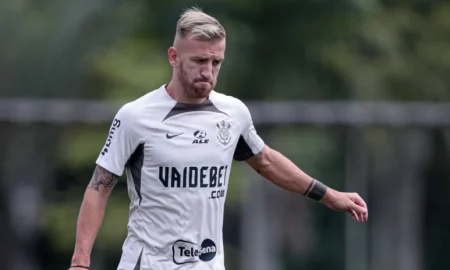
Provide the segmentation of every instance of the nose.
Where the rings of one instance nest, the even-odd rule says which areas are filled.
[[[200,75],[204,78],[208,80],[210,80],[212,77],[212,65],[213,64],[209,63],[205,65],[204,65],[200,72]]]

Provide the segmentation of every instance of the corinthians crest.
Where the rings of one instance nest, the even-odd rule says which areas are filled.
[[[230,132],[231,124],[226,122],[224,121],[226,120],[222,120],[222,121],[216,124],[217,128],[219,129],[218,131],[217,138],[220,143],[225,146],[229,144],[231,140],[231,136]]]

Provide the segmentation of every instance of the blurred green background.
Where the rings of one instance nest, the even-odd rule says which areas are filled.
[[[308,102],[353,101],[425,102],[432,105],[447,104],[450,98],[450,1],[444,0],[297,0],[211,0],[195,1],[39,0],[8,0],[0,2],[0,216],[0,261],[3,270],[68,269],[74,245],[77,216],[83,193],[93,171],[95,160],[104,143],[113,114],[105,121],[98,120],[95,115],[84,116],[85,121],[60,121],[57,114],[36,118],[11,114],[11,104],[26,104],[12,110],[27,113],[26,101],[49,101],[48,106],[40,106],[39,116],[63,101],[96,101],[119,105],[131,101],[169,81],[172,71],[167,59],[167,49],[172,45],[176,21],[183,8],[195,5],[219,19],[228,32],[226,57],[216,90],[250,102],[299,101]],[[235,163],[229,186],[224,226],[227,269],[314,270],[433,270],[450,269],[450,166],[450,130],[446,124],[429,123],[394,126],[382,123],[355,126],[347,123],[265,123],[261,120],[255,123],[263,139],[290,158],[304,170],[336,189],[360,192],[369,203],[370,221],[363,225],[355,225],[346,214],[333,212],[318,204],[274,187],[254,174],[242,163]],[[129,201],[126,190],[126,182],[122,179],[111,196],[104,222],[96,242],[92,258],[93,269],[115,269],[120,258],[122,244],[126,235]],[[450,114],[437,114],[430,118],[449,123]]]

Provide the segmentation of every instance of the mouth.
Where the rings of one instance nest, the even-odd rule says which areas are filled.
[[[211,82],[207,81],[198,81],[194,83],[206,83],[211,84]]]

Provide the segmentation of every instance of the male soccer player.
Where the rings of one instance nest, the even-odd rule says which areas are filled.
[[[221,24],[214,18],[195,8],[184,11],[177,24],[174,44],[168,51],[169,61],[173,68],[173,76],[169,83],[122,107],[114,119],[106,142],[99,155],[93,176],[86,190],[78,219],[75,249],[70,270],[89,269],[91,252],[95,238],[102,222],[108,197],[125,169],[127,174],[129,195],[131,201],[127,235],[118,269],[123,270],[147,269],[151,270],[198,269],[225,270],[222,231],[224,206],[232,160],[245,161],[257,172],[278,186],[318,201],[332,209],[349,212],[356,221],[365,222],[369,218],[365,202],[355,193],[343,193],[330,188],[306,174],[283,155],[267,146],[255,131],[249,110],[240,100],[214,91],[226,48],[226,33]]]

